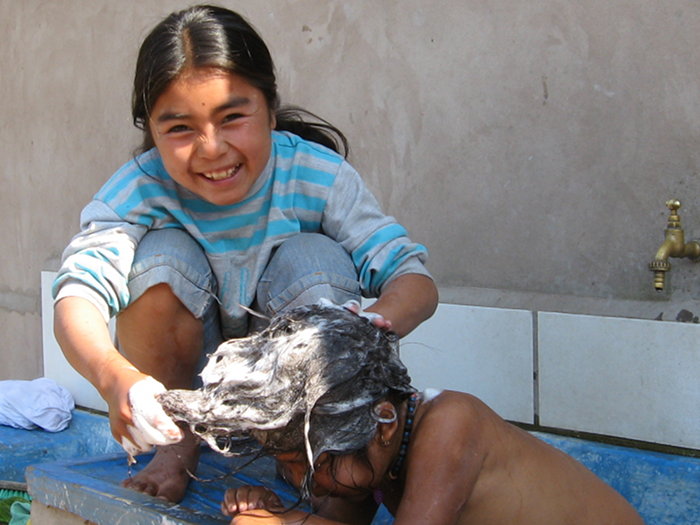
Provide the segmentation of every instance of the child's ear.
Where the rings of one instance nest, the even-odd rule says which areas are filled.
[[[379,422],[375,436],[375,439],[384,447],[388,446],[398,429],[398,416],[396,408],[393,404],[388,401],[383,401],[374,406],[374,412]]]

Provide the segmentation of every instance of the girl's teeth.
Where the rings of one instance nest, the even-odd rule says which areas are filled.
[[[232,176],[236,172],[240,165],[228,170],[206,173],[203,175],[208,179],[216,181],[224,179]]]

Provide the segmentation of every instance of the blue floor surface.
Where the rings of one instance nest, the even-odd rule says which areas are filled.
[[[275,477],[274,462],[268,458],[261,458],[251,465],[246,466],[244,473],[232,474],[243,461],[224,458],[210,450],[203,449],[196,480],[191,482],[185,498],[180,504],[174,505],[119,486],[121,481],[139,471],[150,460],[150,456],[140,456],[137,464],[128,468],[124,454],[42,464],[28,468],[27,481],[33,498],[47,505],[68,511],[97,523],[146,525],[167,523],[172,524],[208,524],[229,523],[231,518],[224,518],[219,509],[226,488],[248,484],[264,484],[273,488],[289,505],[295,501],[295,496],[284,482]]]
[[[36,501],[71,512],[96,523],[113,525],[124,524],[207,524],[230,523],[219,510],[225,488],[246,484],[264,484],[276,490],[288,505],[297,498],[290,487],[276,477],[273,460],[262,458],[240,470],[243,459],[228,459],[204,447],[199,467],[183,502],[175,505],[120,487],[120,483],[148,463],[149,457],[143,456],[130,472],[124,453],[112,438],[105,417],[76,410],[70,429],[55,434],[0,427],[0,480],[25,481],[25,471],[30,494]],[[581,462],[622,494],[642,514],[648,525],[700,525],[700,459],[628,448],[534,431],[535,436],[567,453]],[[393,520],[383,508],[373,525],[388,525]]]
[[[105,416],[81,410],[74,410],[69,427],[63,431],[54,433],[41,430],[24,430],[0,425],[0,480],[20,482],[24,482],[24,474],[26,467],[32,464],[74,458],[81,458],[121,452],[122,450],[112,436]]]
[[[203,448],[196,476],[191,482],[184,500],[178,504],[170,504],[119,486],[121,481],[136,473],[148,463],[151,455],[141,456],[137,464],[128,468],[124,454],[40,464],[27,469],[27,480],[32,497],[46,505],[62,509],[99,524],[126,524],[153,525],[166,523],[170,525],[230,523],[230,519],[221,515],[220,506],[225,489],[245,485],[264,485],[274,490],[288,507],[297,503],[296,492],[276,475],[274,461],[268,457],[260,458],[249,464],[246,458],[225,458],[207,448]],[[386,525],[392,521],[386,512],[382,511],[376,517],[373,525]]]

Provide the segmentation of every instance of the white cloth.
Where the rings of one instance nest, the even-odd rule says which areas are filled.
[[[55,432],[63,430],[68,426],[72,418],[72,411],[75,407],[74,399],[69,391],[52,380],[47,378],[39,378],[31,381],[23,380],[10,380],[0,381],[0,424],[22,429],[33,429],[38,427],[46,431]]]
[[[122,438],[121,444],[129,456],[129,463],[134,462],[133,456],[147,452],[155,446],[169,445],[180,441],[183,437],[183,433],[171,418],[167,416],[163,409],[156,399],[157,395],[166,391],[165,387],[153,377],[149,376],[132,385],[128,393],[129,402],[132,410],[132,418],[134,425],[128,425],[128,429],[132,439],[126,437]]]

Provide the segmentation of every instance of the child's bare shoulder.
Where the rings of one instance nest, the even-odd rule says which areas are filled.
[[[506,423],[492,411],[488,406],[475,396],[460,392],[446,390],[423,404],[420,416],[420,437],[430,441],[432,445],[442,450],[458,450],[466,447],[473,451],[480,451],[482,446],[491,441],[489,435],[498,430]]]
[[[430,416],[431,419],[447,419],[452,421],[470,424],[471,423],[482,423],[486,420],[500,419],[493,410],[478,398],[470,394],[466,393],[449,390],[445,390],[426,402],[426,416]]]

